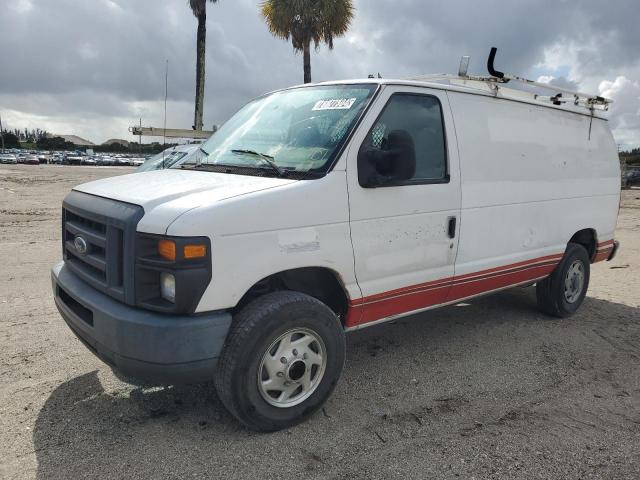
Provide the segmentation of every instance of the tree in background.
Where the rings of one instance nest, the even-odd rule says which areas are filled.
[[[207,0],[189,0],[189,4],[192,11],[198,22],[196,48],[197,48],[196,69],[196,85],[195,104],[194,123],[193,128],[196,130],[203,130],[203,107],[204,97],[205,75],[206,32],[206,4]],[[217,3],[218,0],[208,0],[212,3]]]
[[[317,51],[322,42],[328,45],[329,49],[333,49],[333,39],[344,35],[348,30],[354,15],[354,7],[351,0],[264,0],[261,5],[261,13],[265,20],[270,31],[274,36],[287,40],[291,39],[294,51],[303,53],[304,83],[311,83],[310,47],[312,41]]]
[[[50,137],[44,136],[37,139],[36,143],[36,147],[41,150],[75,150],[77,149],[76,145],[71,142],[66,141],[63,137]]]
[[[20,142],[31,143],[35,143],[44,137],[48,137],[48,132],[44,130],[38,128],[30,130],[26,128],[22,130],[15,128],[12,133],[18,138]]]
[[[627,165],[640,165],[640,148],[634,148],[633,150],[620,152],[619,156],[622,159],[624,159]]]
[[[13,133],[6,130],[5,129],[2,133],[4,140],[4,147],[5,149],[9,149],[20,148],[19,138]]]

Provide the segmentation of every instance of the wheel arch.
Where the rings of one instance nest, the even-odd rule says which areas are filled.
[[[349,296],[344,283],[339,273],[327,267],[308,266],[284,270],[267,276],[256,282],[247,290],[233,309],[234,313],[242,308],[254,299],[271,292],[282,290],[291,290],[306,294],[319,300],[328,306],[339,318],[343,324],[349,305]]]
[[[569,243],[576,243],[582,245],[586,250],[592,263],[597,251],[597,234],[595,229],[591,228],[587,228],[578,231],[573,235],[569,241]]]

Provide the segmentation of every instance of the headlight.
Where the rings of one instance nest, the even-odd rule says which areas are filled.
[[[195,244],[185,243],[180,247],[182,247],[178,253],[176,243],[174,240],[162,239],[158,241],[158,253],[163,259],[174,262],[178,259],[186,260],[195,259],[201,259],[206,257],[207,253],[207,244],[202,242]]]
[[[170,273],[163,272],[160,276],[161,297],[175,304],[175,288],[176,284],[174,275]]]
[[[149,234],[138,232],[136,238],[135,297],[137,306],[156,311],[179,314],[189,314],[194,312],[211,279],[211,243],[208,237],[183,237]]]

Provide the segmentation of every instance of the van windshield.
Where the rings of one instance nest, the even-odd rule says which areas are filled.
[[[184,151],[177,151],[172,151],[161,152],[152,157],[144,162],[137,170],[139,172],[155,170],[166,169],[178,164],[178,162],[188,155],[188,152]]]
[[[376,88],[375,84],[358,84],[303,87],[280,91],[255,100],[245,106],[223,125],[201,148],[203,155],[198,156],[197,161],[186,161],[180,168],[193,168],[234,173],[307,178],[326,173],[360,115],[370,100]]]

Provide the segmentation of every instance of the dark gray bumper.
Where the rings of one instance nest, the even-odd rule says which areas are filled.
[[[205,381],[211,379],[231,322],[231,314],[223,311],[189,316],[160,314],[127,306],[92,288],[73,273],[61,262],[52,269],[52,282],[56,306],[65,321],[80,340],[102,360],[123,374],[142,380],[166,384]]]

